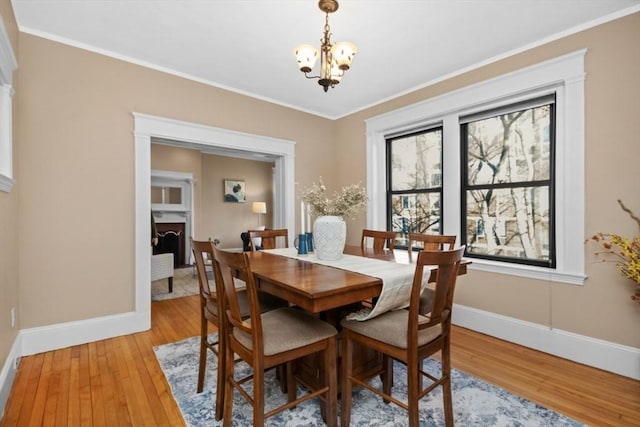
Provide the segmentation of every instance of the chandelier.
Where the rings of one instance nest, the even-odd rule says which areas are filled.
[[[330,38],[329,13],[335,12],[339,6],[337,0],[319,0],[318,5],[319,9],[326,14],[324,29],[324,36],[321,40],[320,55],[320,66],[319,75],[315,76],[308,75],[312,71],[318,56],[318,50],[310,45],[304,45],[298,46],[295,50],[295,54],[300,70],[304,73],[306,78],[313,79],[318,79],[318,84],[322,85],[325,92],[339,83],[345,72],[349,69],[354,56],[357,52],[357,48],[353,43],[347,42],[339,42],[332,44]]]

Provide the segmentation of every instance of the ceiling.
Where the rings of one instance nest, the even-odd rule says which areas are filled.
[[[315,80],[307,80],[297,67],[293,53],[294,48],[301,43],[319,46],[324,24],[324,15],[312,0],[12,0],[16,20],[21,31],[111,56],[247,95],[332,119],[339,118],[400,95],[543,43],[640,10],[639,0],[340,0],[339,10],[329,16],[333,42],[350,40],[359,47],[351,68],[337,87],[325,93]]]

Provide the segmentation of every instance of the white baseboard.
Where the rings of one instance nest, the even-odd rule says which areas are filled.
[[[40,327],[20,330],[20,334],[22,341],[20,356],[25,356],[67,347],[143,331],[150,329],[150,314],[145,312],[129,312],[120,314]]]
[[[456,304],[453,313],[452,322],[456,325],[564,358],[580,363],[636,379],[640,379],[640,348],[626,346],[573,333],[481,310]]]
[[[0,419],[4,415],[4,411],[16,372],[16,362],[20,357],[68,347],[148,330],[151,326],[150,321],[150,312],[131,312],[84,320],[20,330],[17,336],[0,373]]]
[[[6,405],[16,374],[17,363],[20,357],[21,341],[21,336],[18,334],[7,357],[0,373],[0,419],[3,418]]]

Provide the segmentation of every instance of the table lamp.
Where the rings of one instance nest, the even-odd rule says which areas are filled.
[[[253,213],[257,213],[259,216],[259,222],[258,229],[262,229],[261,222],[261,214],[265,214],[267,213],[266,206],[266,202],[253,202],[252,205],[252,211]]]

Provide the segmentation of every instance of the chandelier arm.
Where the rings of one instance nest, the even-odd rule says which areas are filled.
[[[321,77],[320,75],[314,76],[309,76],[308,73],[304,73],[305,77],[308,79],[320,79]]]

